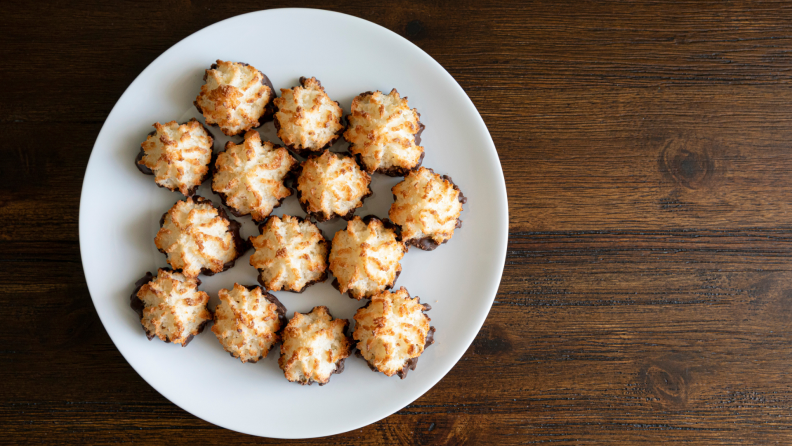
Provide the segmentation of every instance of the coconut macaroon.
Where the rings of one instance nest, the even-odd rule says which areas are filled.
[[[211,135],[202,124],[194,118],[188,122],[180,124],[174,121],[163,124],[154,123],[155,130],[151,132],[141,146],[140,152],[136,158],[136,165],[141,172],[154,176],[156,184],[172,191],[178,191],[187,196],[192,196],[200,185],[208,175],[210,162],[212,157],[213,139]]]
[[[246,133],[242,144],[227,143],[224,151],[218,154],[214,167],[212,189],[222,198],[223,202],[235,216],[251,215],[254,220],[262,221],[292,193],[284,184],[288,174],[299,165],[286,149],[267,141],[263,143],[258,132],[252,129]]]
[[[206,306],[209,300],[209,294],[198,290],[201,281],[167,269],[159,269],[156,277],[149,273],[136,283],[136,287],[131,297],[130,303],[141,319],[141,323],[149,340],[158,337],[163,341],[186,346],[194,336],[200,334],[208,322],[212,320],[212,315]]]
[[[290,89],[281,89],[281,97],[274,100],[276,108],[274,119],[278,137],[284,142],[289,149],[302,156],[307,156],[313,153],[317,153],[330,147],[340,136],[345,128],[342,122],[343,112],[339,104],[329,98],[321,84],[316,78],[310,78],[300,77],[300,85]]]
[[[344,371],[344,361],[350,354],[352,347],[352,341],[345,334],[348,324],[347,319],[333,319],[326,306],[316,306],[310,313],[304,314],[296,312],[285,328],[282,335],[281,355],[278,362],[287,380],[304,385],[309,385],[316,381],[320,385],[327,384],[332,374]]]
[[[205,73],[204,78],[205,84],[201,87],[201,91],[194,102],[196,107],[203,115],[207,124],[216,125],[228,136],[233,136],[259,126],[272,117],[273,110],[272,101],[276,94],[267,76],[252,66],[244,63],[218,60]]]
[[[394,292],[384,291],[373,296],[371,300],[365,307],[358,309],[354,317],[356,325],[353,337],[357,342],[358,352],[368,363],[372,370],[381,372],[390,377],[397,373],[404,380],[408,371],[415,369],[419,357],[427,347],[433,343],[434,327],[429,326],[430,318],[423,312],[432,309],[428,304],[420,304],[419,297],[411,298],[404,286]]]
[[[347,116],[349,124],[344,137],[350,144],[349,151],[359,156],[363,165],[368,172],[378,172],[391,176],[402,176],[421,165],[424,155],[424,148],[420,146],[420,135],[425,126],[419,121],[421,115],[414,109],[409,108],[407,98],[402,98],[394,88],[387,96],[380,91],[362,93],[352,101],[351,114]]]
[[[220,304],[215,308],[214,323],[212,330],[226,351],[243,362],[256,362],[260,359],[266,357],[271,348],[280,340],[280,332],[287,322],[285,314],[287,310],[276,297],[271,294],[262,291],[261,287],[255,286],[248,287],[235,283],[231,289],[220,289],[219,294]]]
[[[161,219],[161,227],[155,238],[155,244],[159,251],[165,254],[168,262],[174,270],[179,270],[189,277],[195,277],[202,273],[210,275],[223,271],[233,266],[235,261],[247,248],[239,235],[240,223],[228,218],[224,210],[216,208],[209,200],[196,196],[176,203]]]
[[[335,278],[333,284],[341,293],[347,293],[350,297],[358,300],[370,297],[384,290],[392,288],[401,271],[400,261],[408,248],[400,241],[395,226],[386,220],[384,221],[370,215],[362,219],[357,216],[347,224],[346,229],[337,232],[333,238],[331,252],[329,256],[329,267]]]
[[[302,218],[286,215],[282,217],[270,216],[260,228],[261,235],[249,239],[255,251],[250,258],[250,264],[260,272],[258,282],[268,290],[301,292],[314,283],[323,282],[327,277],[327,261],[329,250],[329,243],[315,224]]]
[[[364,172],[353,157],[327,151],[320,156],[312,156],[302,163],[300,173],[296,181],[296,189],[300,205],[306,213],[321,222],[337,217],[348,219],[352,218],[355,210],[363,205],[363,200],[372,194],[370,187],[371,176]]]
[[[459,217],[466,199],[458,188],[448,176],[441,176],[435,173],[430,169],[422,167],[416,171],[410,172],[403,181],[394,186],[392,190],[395,200],[389,211],[389,219],[400,226],[402,239],[406,244],[415,246],[424,250],[430,251],[451,239],[456,228],[460,228],[462,222]]]

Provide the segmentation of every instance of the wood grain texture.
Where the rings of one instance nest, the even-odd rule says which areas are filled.
[[[433,390],[392,416],[366,428],[320,440],[293,441],[297,444],[582,444],[599,443],[792,444],[792,223],[792,4],[785,2],[647,2],[395,1],[307,2],[297,6],[329,8],[371,20],[408,38],[445,66],[471,97],[491,131],[506,175],[511,218],[506,270],[495,304],[480,334],[458,365]],[[219,20],[257,9],[295,5],[284,2],[170,2],[0,3],[0,105],[0,303],[6,311],[0,334],[0,443],[286,444],[227,431],[189,415],[152,390],[122,358],[106,334],[91,304],[79,257],[77,217],[82,176],[100,126],[123,91],[150,62],[180,39]]]

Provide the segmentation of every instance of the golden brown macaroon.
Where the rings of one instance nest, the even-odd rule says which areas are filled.
[[[217,125],[227,136],[233,136],[259,126],[272,117],[273,109],[272,101],[276,94],[267,76],[255,68],[245,63],[218,60],[205,73],[204,78],[205,84],[201,87],[201,91],[194,103],[198,111],[202,113],[208,125]]]
[[[187,277],[183,274],[166,269],[159,269],[156,278],[150,272],[135,284],[135,290],[131,296],[130,305],[137,312],[149,340],[157,337],[164,341],[187,346],[194,336],[200,334],[213,316],[206,306],[209,300],[208,294],[197,289],[201,282],[196,278]]]
[[[290,150],[303,157],[318,153],[330,147],[340,136],[345,128],[342,122],[343,112],[338,102],[330,99],[319,81],[314,78],[300,77],[300,85],[290,89],[281,89],[281,97],[273,100],[277,110],[274,116],[274,121],[279,137]]]
[[[392,288],[401,271],[400,261],[407,249],[400,239],[395,227],[387,219],[383,221],[373,216],[362,218],[355,216],[347,225],[345,229],[337,232],[333,238],[329,262],[329,267],[335,278],[333,285],[342,293],[347,293],[350,297],[358,300],[370,297],[382,291]]]
[[[145,174],[154,175],[156,184],[161,187],[174,191],[178,191],[187,196],[192,196],[200,185],[209,174],[209,165],[212,157],[213,143],[213,138],[206,128],[195,119],[179,125],[175,120],[164,124],[154,123],[155,130],[150,133],[142,144],[140,151],[136,159],[136,167]]]
[[[424,312],[432,308],[427,304],[420,304],[419,297],[411,298],[404,286],[395,292],[385,291],[375,294],[366,306],[357,310],[355,315],[356,327],[352,337],[357,341],[358,354],[366,360],[372,370],[381,372],[390,377],[397,373],[404,380],[409,370],[414,370],[424,349],[433,343],[434,328],[429,325],[430,319]]]
[[[372,178],[366,172],[362,171],[354,158],[329,151],[325,151],[321,156],[312,156],[302,163],[300,173],[296,181],[296,188],[299,202],[304,211],[310,216],[321,222],[337,217],[348,219],[352,217],[356,209],[362,206],[364,199],[371,195],[371,190],[369,186]]]
[[[252,130],[246,133],[242,144],[227,143],[224,151],[219,153],[214,165],[212,188],[221,198],[223,202],[235,216],[251,215],[255,221],[262,221],[291,194],[291,190],[284,184],[291,171],[299,167],[299,163],[291,156],[287,150],[268,141],[262,142],[259,132]]]
[[[220,304],[215,308],[214,323],[212,330],[226,351],[243,362],[256,362],[260,359],[266,357],[271,348],[280,340],[280,332],[287,322],[285,315],[286,309],[276,297],[263,291],[260,286],[245,286],[235,283],[231,289],[220,289],[219,294]]]
[[[315,224],[302,218],[286,215],[282,217],[270,216],[260,228],[261,235],[249,239],[255,250],[250,259],[250,264],[259,271],[258,282],[268,290],[275,291],[288,291],[300,293],[312,284],[324,281],[327,277],[327,260],[329,252],[329,243]]]
[[[380,91],[362,93],[353,100],[350,114],[347,118],[349,125],[343,137],[350,143],[349,151],[359,157],[363,166],[369,173],[378,172],[391,176],[402,176],[421,165],[424,155],[424,148],[420,146],[420,135],[425,127],[420,121],[420,114],[414,109],[410,109],[406,97],[402,98],[394,88],[387,96]]]
[[[185,276],[196,277],[201,273],[209,275],[224,271],[232,267],[235,261],[248,248],[239,235],[239,222],[229,219],[224,210],[216,208],[211,201],[199,196],[195,196],[176,203],[161,219],[161,227],[155,238],[155,244],[160,252],[165,254],[168,262],[174,270],[180,270]]]
[[[278,362],[287,380],[304,385],[309,385],[316,381],[320,386],[327,384],[332,374],[338,374],[344,371],[344,361],[351,353],[352,341],[345,333],[349,322],[345,319],[333,319],[326,306],[316,306],[310,313],[304,314],[296,312],[284,330],[281,348],[281,355]]]
[[[409,173],[404,180],[392,188],[395,200],[389,211],[389,218],[396,224],[400,226],[402,239],[406,244],[415,246],[424,250],[430,251],[451,239],[456,228],[460,228],[462,222],[459,218],[466,199],[458,188],[448,176],[441,176],[435,173],[430,169],[423,167],[415,171]]]

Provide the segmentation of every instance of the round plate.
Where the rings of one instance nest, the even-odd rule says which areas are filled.
[[[194,415],[222,427],[253,435],[283,438],[307,438],[341,433],[373,423],[408,405],[437,383],[459,360],[473,340],[488,314],[501,278],[507,244],[508,216],[505,184],[496,149],[479,113],[459,85],[437,62],[413,44],[385,28],[351,16],[319,10],[285,9],[256,12],[231,18],[208,27],[179,42],[150,64],[127,89],[108,117],[95,143],[84,179],[80,207],[80,246],[87,283],[97,312],[113,342],[136,371],[163,396]],[[419,113],[426,128],[421,138],[426,154],[423,165],[453,178],[468,199],[461,217],[464,222],[451,241],[428,253],[412,247],[402,261],[403,271],[396,284],[433,307],[428,313],[436,330],[435,343],[422,354],[417,368],[403,380],[372,372],[361,358],[349,357],[344,373],[332,376],[328,386],[302,386],[287,381],[277,364],[278,348],[256,364],[244,364],[228,355],[209,329],[184,348],[155,339],[149,342],[129,301],[134,282],[146,273],[168,265],[153,243],[160,217],[183,195],[156,186],[151,176],[141,174],[134,166],[134,159],[153,123],[200,117],[192,104],[201,87],[204,71],[217,59],[246,62],[267,73],[277,90],[297,85],[300,76],[315,76],[348,114],[352,99],[363,91],[397,89]],[[337,292],[331,285],[332,278],[301,293],[275,292],[292,317],[294,311],[307,312],[316,305],[327,305],[334,317],[350,319],[363,304]],[[201,279],[215,306],[217,291],[237,283],[256,284],[256,271],[248,264],[250,250],[229,271]],[[401,180],[375,174],[372,183],[374,194],[356,214],[386,217],[392,200],[390,188]],[[300,29],[283,39],[275,38],[266,24],[288,23]],[[293,195],[274,213],[305,216]],[[341,220],[319,225],[329,239],[346,224]],[[249,217],[240,217],[243,238],[258,234]],[[259,128],[263,139],[277,140],[272,122]],[[207,180],[197,193],[219,204],[219,198],[210,191]],[[214,126],[216,152],[229,140]],[[346,150],[347,143],[339,142],[332,150]]]

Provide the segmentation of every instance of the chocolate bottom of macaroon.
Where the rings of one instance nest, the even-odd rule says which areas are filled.
[[[252,125],[248,127],[241,129],[235,133],[228,133],[216,123],[211,123],[207,122],[206,125],[218,128],[225,136],[237,136],[243,134],[248,131],[257,129],[273,119],[274,113],[274,109],[272,105],[272,100],[265,107],[262,114],[257,121],[258,125]],[[193,103],[197,110],[201,114],[206,118],[201,108],[196,99]],[[273,98],[275,97],[273,92]]]
[[[349,289],[346,293],[340,291],[340,284],[337,277],[335,277],[331,285],[342,294],[347,294],[347,296],[353,299],[357,300],[361,300],[364,298],[369,298],[372,296],[361,295],[360,297],[356,297]],[[381,290],[376,290],[375,294],[379,292],[390,290],[393,288],[402,271],[401,268],[395,272],[393,281],[388,285],[387,285]]]
[[[154,172],[146,166],[140,163],[145,155],[145,150],[141,147],[135,159],[135,165],[138,170],[143,173],[147,175],[154,175]],[[148,136],[152,136],[157,132],[155,131],[148,134]]]
[[[327,271],[325,270],[320,277],[305,283],[301,289],[295,290],[283,288],[279,290],[273,290],[268,287],[261,275],[261,273],[258,275],[257,280],[261,285],[264,289],[274,291],[282,291],[289,292],[297,294],[301,294],[309,287],[313,285],[318,283],[322,283],[326,281],[328,277]]]
[[[272,93],[272,97],[268,103],[266,104],[264,112],[261,118],[259,118],[259,127],[265,123],[273,120],[274,116],[274,105],[273,100],[277,95],[274,87],[271,81],[268,76],[259,70],[258,70],[262,77],[261,83],[269,87]],[[249,64],[243,63],[244,66],[249,66]]]
[[[397,373],[401,380],[405,378],[410,370],[415,370],[418,362],[420,355],[418,357],[412,358],[406,361],[404,367],[399,371]],[[426,337],[426,341],[424,347],[424,352],[427,347],[434,343],[434,339],[435,327],[431,327]]]
[[[423,151],[420,156],[417,164],[409,168],[405,167],[397,166],[393,166],[386,168],[379,168],[375,170],[376,173],[380,173],[387,176],[394,177],[405,176],[411,172],[416,170],[421,167],[423,161],[425,156],[425,151]],[[361,164],[363,159],[360,159]],[[359,153],[357,156],[360,157]]]
[[[230,214],[238,218],[250,216],[253,221],[259,222],[269,216],[269,215],[262,217],[264,218],[256,219],[251,211],[246,213],[241,212],[236,208],[228,203],[228,199],[227,194],[213,190],[214,193],[219,196],[220,199],[223,206],[225,206]],[[273,205],[273,210],[278,208],[282,206],[283,201],[291,195],[291,194],[278,200],[278,202],[274,207]]]
[[[414,140],[416,145],[420,145],[421,143],[421,136],[426,127],[420,120],[420,113],[416,112],[418,116],[419,120],[418,122],[419,128],[418,132],[415,135]]]
[[[425,150],[423,150],[418,161],[414,166],[407,168],[408,167],[393,166],[383,169],[378,169],[375,171],[391,177],[406,176],[410,172],[416,170],[421,167],[423,161],[426,154]],[[415,136],[415,145],[419,146],[421,142],[421,135],[425,128],[425,126],[420,120],[418,121],[419,129]],[[421,114],[416,112],[419,118]]]
[[[196,335],[201,334],[208,325],[214,319],[208,319],[199,325],[195,334],[191,334],[185,338],[185,340],[182,344],[181,343],[182,347],[186,347],[192,340]],[[170,340],[166,340],[165,343],[170,342]],[[211,311],[207,308],[207,311]]]
[[[445,239],[440,243],[438,243],[433,239],[429,236],[417,239],[409,239],[404,241],[404,244],[414,246],[425,251],[432,251],[441,245],[446,243],[451,239]],[[458,229],[462,227],[462,220],[456,219],[455,229]]]
[[[197,203],[201,203],[208,202],[213,208],[217,210],[219,216],[229,221],[229,226],[227,232],[231,232],[235,246],[236,254],[234,258],[224,264],[221,270],[215,272],[208,268],[201,268],[200,274],[211,276],[218,273],[223,272],[231,268],[235,265],[235,261],[245,253],[250,247],[249,243],[240,236],[241,224],[235,220],[229,218],[224,209],[216,206],[209,200],[200,196],[192,196],[193,200]],[[159,223],[160,229],[164,224],[165,219],[168,214],[167,210],[162,216]],[[162,253],[166,256],[166,263],[168,260],[168,253],[158,248],[158,251]],[[173,269],[181,273],[182,269]]]
[[[338,374],[342,373],[345,369],[345,362],[347,358],[340,358],[336,363],[336,367],[332,373],[331,371],[331,378],[333,374]],[[319,382],[312,379],[305,381],[290,381],[304,386],[307,385],[309,386],[316,383],[320,386],[326,385],[330,382],[330,378],[325,382]]]
[[[138,315],[141,320],[143,317],[143,309],[145,308],[145,304],[137,295],[140,290],[145,284],[150,283],[154,279],[154,275],[150,272],[146,272],[145,276],[135,282],[135,287],[133,292],[130,297],[130,306]]]
[[[411,239],[405,240],[405,244],[409,246],[414,246],[422,250],[427,251],[432,251],[441,245],[447,243],[449,239],[444,239],[441,243],[437,243],[434,239],[428,236],[422,238],[416,239]],[[457,228],[461,226],[461,221],[457,219]]]
[[[345,357],[336,362],[336,367],[334,371],[330,374],[341,374],[345,369],[345,362],[347,358]],[[330,379],[328,377],[328,381],[323,383],[319,383],[318,382],[319,386],[323,386],[329,383]],[[310,381],[309,384],[310,386]]]

